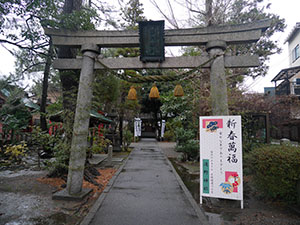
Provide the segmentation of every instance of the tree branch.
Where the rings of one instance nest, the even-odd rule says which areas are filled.
[[[32,68],[36,66],[42,65],[46,64],[43,62],[40,62],[32,64],[27,67],[25,68],[27,69],[22,70],[21,74],[22,73],[25,73],[26,72]]]
[[[160,8],[156,2],[155,0],[150,0],[150,1],[157,9],[166,20],[173,26],[178,29],[179,29],[178,25],[176,25],[176,20],[174,25],[174,21],[167,16]]]
[[[22,49],[26,49],[34,52],[35,53],[46,56],[48,55],[42,52],[37,51],[36,49],[39,49],[43,47],[45,47],[49,44],[43,43],[45,44],[41,44],[34,46],[29,46],[31,47],[20,45],[22,44],[18,44],[21,42],[14,42],[4,39],[0,39],[0,43],[4,43],[16,46],[17,47]],[[14,54],[14,53],[6,48],[13,56]]]

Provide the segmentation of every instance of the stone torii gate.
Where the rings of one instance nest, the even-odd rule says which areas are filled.
[[[82,187],[84,168],[86,157],[87,142],[89,119],[89,110],[91,106],[92,91],[91,86],[94,79],[94,70],[104,70],[108,68],[112,70],[125,69],[151,69],[158,68],[162,69],[195,68],[211,59],[213,59],[210,63],[203,66],[202,68],[210,68],[211,91],[213,115],[228,115],[227,90],[225,72],[225,68],[236,68],[255,67],[259,65],[259,57],[256,55],[241,55],[237,56],[223,55],[228,45],[254,43],[258,41],[262,34],[271,24],[271,20],[264,20],[253,23],[234,25],[230,25],[192,29],[165,30],[165,46],[206,46],[207,55],[199,56],[166,57],[165,61],[161,62],[141,62],[138,57],[132,58],[102,58],[99,56],[101,48],[139,47],[139,35],[138,31],[76,31],[45,29],[45,34],[51,36],[54,46],[67,46],[81,48],[82,58],[61,59],[54,60],[54,69],[67,70],[81,69],[72,140],[71,148],[70,161],[67,184],[67,189],[62,194],[64,198],[82,197],[85,193]]]

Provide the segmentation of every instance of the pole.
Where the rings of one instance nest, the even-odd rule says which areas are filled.
[[[224,41],[220,41],[216,40],[217,41],[211,41],[207,43],[206,47],[206,51],[209,53],[210,57],[214,57],[218,55],[216,59],[215,58],[211,64],[210,79],[211,90],[212,112],[213,115],[229,115],[228,109],[227,90],[226,79],[225,74],[224,55],[224,51],[226,48],[226,44]]]
[[[67,190],[69,195],[73,195],[81,193],[83,180],[85,162],[86,160],[86,150],[88,146],[87,140],[90,116],[90,112],[92,95],[92,90],[91,86],[94,79],[94,68],[95,58],[99,53],[99,46],[92,44],[84,44],[81,49],[83,56],[82,69],[81,69],[79,86],[75,116],[74,124],[73,129],[73,135],[72,139],[68,173],[67,186]]]
[[[112,160],[113,150],[113,146],[111,145],[109,145],[108,150],[107,165],[108,166],[112,166]]]

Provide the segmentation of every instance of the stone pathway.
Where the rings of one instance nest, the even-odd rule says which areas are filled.
[[[200,209],[196,207],[191,201],[193,201],[192,197],[187,195],[185,188],[181,186],[182,184],[181,180],[178,180],[178,175],[174,173],[173,168],[159,147],[155,139],[143,139],[138,143],[133,144],[135,147],[128,160],[109,191],[101,200],[100,207],[96,210],[90,223],[84,223],[82,224],[121,225],[131,225],[135,224],[152,225],[181,225],[186,224],[191,225],[208,224],[206,218]]]

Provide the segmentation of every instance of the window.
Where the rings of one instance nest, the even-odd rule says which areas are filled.
[[[299,87],[295,87],[294,90],[295,93],[294,94],[298,96],[300,95],[300,88]]]
[[[292,62],[296,61],[300,56],[300,52],[299,43],[292,51]]]

